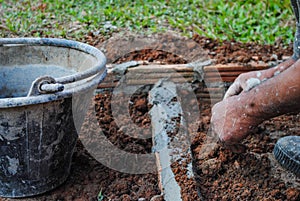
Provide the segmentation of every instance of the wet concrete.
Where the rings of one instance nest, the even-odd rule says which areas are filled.
[[[195,189],[196,183],[192,168],[192,156],[188,132],[186,128],[186,123],[183,115],[183,111],[180,104],[177,100],[177,91],[175,83],[161,80],[153,87],[149,93],[149,102],[153,105],[150,111],[152,127],[153,141],[153,152],[155,152],[157,160],[158,175],[162,193],[165,200],[167,201],[196,200],[194,196],[197,195],[196,188]],[[187,188],[190,193],[185,193]]]

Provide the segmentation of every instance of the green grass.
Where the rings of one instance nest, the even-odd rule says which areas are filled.
[[[271,1],[263,0],[230,0],[226,1],[218,0],[149,0],[143,1],[139,0],[135,1],[129,0],[71,0],[67,1],[63,0],[26,0],[20,1],[4,0],[0,0],[0,37],[17,36],[33,36],[37,37],[42,36],[59,37],[80,40],[90,32],[99,33],[107,36],[111,31],[127,30],[127,31],[152,33],[161,32],[172,29],[190,37],[196,33],[211,38],[223,40],[233,40],[244,42],[254,42],[271,44],[280,39],[284,44],[288,44],[292,42],[295,29],[295,20],[291,9],[289,0],[275,0]],[[112,22],[110,23],[118,29],[104,29],[105,22]]]

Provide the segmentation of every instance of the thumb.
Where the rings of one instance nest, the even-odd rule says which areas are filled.
[[[223,99],[226,99],[232,96],[237,95],[243,90],[239,81],[235,81],[228,89],[226,93],[225,94]]]

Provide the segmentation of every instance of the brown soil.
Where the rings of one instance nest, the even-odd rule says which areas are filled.
[[[204,149],[209,140],[207,134],[210,112],[210,106],[204,105],[202,110],[199,131],[194,136],[192,145],[195,156],[195,166],[197,177],[198,185],[204,200],[300,200],[300,180],[292,174],[282,169],[275,160],[272,153],[276,141],[281,137],[288,135],[300,135],[299,130],[300,115],[285,115],[266,121],[258,127],[254,133],[243,141],[243,144],[247,146],[246,152],[241,154],[235,154],[216,143],[216,144],[205,153]]]
[[[124,55],[124,56],[116,60],[115,63],[120,63],[134,60],[139,61],[158,62],[158,61],[163,63],[166,64],[183,64],[187,63],[187,61],[175,54],[169,53],[171,52],[167,52],[160,50],[144,49],[140,51],[134,51]]]
[[[215,62],[218,64],[237,63],[241,63],[245,64],[252,61],[261,62],[265,62],[265,63],[278,60],[282,60],[284,56],[288,56],[292,55],[292,45],[283,48],[282,44],[268,45],[260,45],[253,43],[241,43],[233,41],[226,41],[222,42],[209,39],[202,37],[198,35],[194,35],[193,40],[200,44],[204,49],[209,50],[209,57],[217,61]]]
[[[213,143],[206,155],[202,155],[205,146],[209,140],[207,135],[210,117],[210,104],[200,104],[201,118],[192,123],[198,126],[198,132],[192,134],[192,149],[194,156],[194,168],[198,185],[203,200],[300,200],[300,185],[300,181],[291,174],[280,168],[273,159],[271,153],[274,146],[279,137],[287,135],[300,135],[299,125],[300,121],[300,115],[287,115],[278,117],[265,122],[259,126],[254,134],[245,139],[243,143],[248,147],[246,153],[240,154],[235,154],[218,145]],[[70,176],[64,184],[45,194],[20,200],[44,201],[73,200],[81,201],[90,200],[98,200],[97,195],[102,191],[103,200],[149,200],[156,195],[160,195],[157,174],[128,174],[109,169],[93,158],[79,140],[73,158]],[[279,44],[274,46],[265,46],[254,44],[242,44],[231,41],[221,43],[204,37],[194,36],[193,39],[209,52],[209,56],[218,63],[240,63],[245,64],[252,61],[271,62],[292,54],[292,47],[284,48]],[[108,90],[95,96],[95,109],[99,126],[110,141],[119,148],[128,152],[137,153],[151,153],[152,139],[139,139],[126,135],[123,128],[115,123],[111,110],[111,94]],[[131,103],[128,107],[131,119],[124,119],[124,124],[131,120],[139,126],[149,128],[151,123],[148,113],[151,106],[147,101],[148,93],[142,90],[136,92],[131,98]],[[187,63],[183,58],[161,51],[144,50],[134,52],[125,56],[116,62],[122,62],[132,60],[147,60],[151,62],[176,63]],[[0,198],[1,201],[6,201],[11,199]],[[146,132],[141,134],[147,136],[150,134]],[[128,128],[132,134],[135,131]],[[182,189],[186,193],[189,189]]]

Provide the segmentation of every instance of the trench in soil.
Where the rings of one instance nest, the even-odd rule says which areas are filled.
[[[299,130],[300,114],[285,115],[271,119],[258,126],[253,135],[246,138],[243,142],[247,147],[247,152],[240,154],[235,154],[216,143],[215,137],[207,134],[209,129],[211,105],[200,100],[196,103],[186,99],[184,104],[199,106],[200,118],[194,121],[189,122],[191,130],[190,134],[191,140],[191,146],[193,154],[193,167],[198,189],[200,189],[202,200],[233,200],[237,199],[256,200],[298,200],[300,197],[300,180],[291,173],[287,172],[278,165],[273,156],[272,151],[277,140],[281,137],[288,135],[299,135]],[[110,113],[106,113],[109,109],[104,113],[99,113],[99,122],[102,128],[106,131],[106,135],[116,146],[127,151],[135,153],[151,153],[152,139],[145,140],[137,139],[128,136],[117,128]],[[151,86],[146,90],[137,91],[131,98],[129,108],[131,120],[139,126],[149,128],[151,123],[148,112],[151,108],[147,100],[148,94],[147,90],[151,90]],[[176,162],[172,164],[172,169],[177,173],[176,178],[178,183],[182,182],[182,179],[187,176],[184,172],[179,175],[180,171],[176,171],[187,167]],[[112,97],[109,92],[96,96],[97,105],[107,105],[102,102],[112,103],[108,100]],[[181,189],[182,197],[186,192],[193,193],[200,199],[196,191],[192,191],[186,183],[187,189]],[[152,196],[160,192],[159,187],[155,184]],[[157,174],[152,174],[152,180],[157,182]],[[144,135],[149,136],[151,130],[146,129]],[[127,128],[126,132],[135,132]],[[187,197],[194,197],[193,195],[187,195]],[[141,178],[145,177],[140,175]]]
[[[300,135],[299,128],[300,118],[300,114],[289,114],[280,116],[269,120],[259,125],[253,134],[241,142],[247,147],[246,153],[235,154],[221,146],[216,142],[216,136],[209,136],[209,129],[211,113],[211,104],[199,99],[197,101],[186,99],[182,99],[184,105],[199,106],[200,117],[190,118],[194,120],[189,122],[190,130],[191,145],[193,156],[193,166],[195,177],[197,181],[197,186],[201,194],[198,198],[202,200],[296,200],[300,199],[300,180],[296,176],[282,168],[274,158],[272,152],[275,144],[279,138],[288,135]],[[147,113],[151,107],[146,100],[148,95],[147,90],[142,94],[138,92],[132,97],[132,107],[129,106],[134,122],[141,126],[150,126],[150,119]],[[182,164],[176,163],[171,164],[174,170],[183,168]],[[182,195],[187,192],[193,193],[187,184],[187,189],[181,189]],[[187,175],[175,175],[179,184],[182,178]],[[147,146],[150,150],[152,144],[150,139]],[[204,86],[200,86],[195,86],[195,91]],[[187,197],[182,196],[183,200],[188,200]],[[144,53],[142,60],[146,59]],[[129,140],[129,142],[135,142],[135,140]],[[138,60],[137,56],[133,57]],[[126,62],[126,59],[121,60]],[[128,58],[134,58],[129,56]]]
[[[191,147],[193,155],[193,167],[198,186],[203,200],[300,200],[300,182],[298,178],[281,168],[274,159],[272,153],[275,143],[280,137],[288,135],[300,135],[299,125],[300,121],[300,114],[285,115],[271,119],[259,125],[253,135],[247,137],[243,142],[247,147],[247,152],[240,154],[232,153],[216,143],[214,136],[207,135],[209,129],[211,104],[203,102],[200,98],[197,102],[187,99],[183,99],[184,104],[198,107],[200,116],[189,122],[190,128]],[[34,201],[51,200],[98,200],[98,194],[103,196],[103,200],[149,200],[160,193],[158,178],[157,174],[152,173],[146,174],[127,174],[109,168],[99,162],[88,152],[83,144],[79,140],[74,153],[71,171],[69,178],[63,185],[45,194],[26,199],[13,199],[17,200],[30,200]],[[136,135],[151,136],[151,119],[148,113],[152,106],[148,102],[148,94],[152,86],[150,85],[136,91],[130,98],[128,106],[129,115],[125,115],[121,126],[116,123],[112,114],[112,95],[111,90],[106,90],[95,96],[95,113],[90,117],[97,120],[95,128],[90,128],[98,131],[100,129],[113,145],[124,151],[132,153],[151,153],[152,145],[152,138],[141,139],[133,137]],[[144,128],[142,133],[138,133],[132,128],[126,127],[126,123],[132,122],[139,127]],[[156,53],[150,57],[152,61],[166,58],[163,53]],[[114,98],[114,101],[122,102],[122,96],[126,94],[119,94],[120,98]],[[181,169],[181,164],[174,163],[171,167]],[[90,143],[99,143],[94,138],[89,138]],[[142,53],[142,61],[148,56]],[[182,189],[183,192],[189,192],[190,189]],[[138,56],[134,56],[137,61]],[[4,198],[0,201],[8,200]],[[123,58],[122,62],[127,61]],[[178,181],[181,178],[179,174]]]

